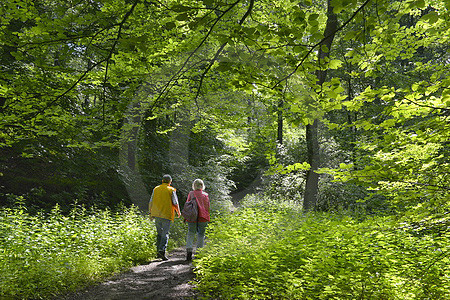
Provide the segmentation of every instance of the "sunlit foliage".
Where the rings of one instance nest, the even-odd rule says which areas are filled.
[[[24,207],[18,207],[14,209],[1,209],[0,217],[0,297],[26,299],[47,298],[63,292],[73,291],[87,284],[93,283],[113,274],[125,270],[135,264],[149,261],[155,257],[155,231],[153,222],[132,208],[114,212],[107,210],[87,210],[81,207],[74,207],[69,215],[63,215],[57,206],[48,214],[29,215]],[[174,247],[174,242],[182,236],[175,226],[170,246]]]
[[[195,263],[199,290],[206,298],[231,299],[445,299],[450,288],[449,267],[449,233],[445,225],[449,220],[447,215],[422,223],[413,223],[391,217],[373,217],[360,222],[348,216],[324,213],[302,214],[297,205],[287,202],[280,203],[252,196],[248,198],[241,209],[216,221],[209,231],[209,243]]]

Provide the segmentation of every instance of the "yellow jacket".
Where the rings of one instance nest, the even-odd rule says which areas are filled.
[[[150,201],[149,206],[149,210],[151,217],[157,217],[167,219],[173,221],[175,216],[175,212],[179,213],[179,209],[178,200],[176,194],[176,189],[172,187],[166,183],[162,183],[162,184],[154,188]]]

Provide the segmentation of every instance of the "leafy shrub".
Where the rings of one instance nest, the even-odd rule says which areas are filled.
[[[195,263],[198,282],[198,289],[205,298],[226,299],[445,299],[450,286],[448,252],[449,231],[437,234],[419,233],[407,224],[399,225],[399,221],[386,217],[375,217],[359,222],[347,216],[338,216],[327,213],[316,213],[302,214],[294,203],[279,203],[266,199],[258,199],[254,196],[248,199],[239,210],[212,223],[208,233],[209,243],[200,254]]]
[[[355,216],[364,217],[368,215],[390,213],[392,209],[384,196],[380,194],[371,193],[363,186],[348,182],[341,182],[333,181],[332,176],[322,174],[319,184],[319,190],[317,210],[331,212],[343,212],[350,213]]]
[[[298,172],[294,173],[289,173],[285,174],[277,173],[269,175],[266,174],[263,178],[264,190],[265,194],[272,199],[276,199],[282,201],[291,200],[301,204],[303,200],[304,187],[305,183],[305,174]]]
[[[113,212],[109,210],[89,211],[81,207],[74,207],[69,215],[63,215],[57,205],[49,214],[42,213],[35,215],[31,215],[22,207],[0,210],[0,297],[28,299],[33,298],[46,298],[59,293],[77,289],[84,285],[97,281],[116,272],[119,272],[135,264],[147,261],[155,256],[155,231],[153,223],[149,218],[141,215],[136,208],[123,208],[118,212]],[[171,232],[177,237],[184,231],[178,221]],[[177,239],[171,238],[170,247],[175,247]]]

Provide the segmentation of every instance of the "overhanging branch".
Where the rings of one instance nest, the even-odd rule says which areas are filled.
[[[197,51],[201,48],[213,31],[213,30],[218,23],[225,15],[228,12],[237,5],[240,1],[241,0],[239,0],[235,2],[217,18],[199,44],[190,54],[179,69],[169,80],[164,86],[158,96],[155,100],[150,109],[153,109],[170,89],[174,80],[175,80],[184,69],[188,63]]]
[[[324,37],[321,41],[311,47],[310,49],[296,66],[294,70],[286,76],[277,82],[272,88],[273,89],[274,89],[282,82],[288,79],[295,74],[300,67],[314,50],[314,49],[323,44],[326,40],[340,31],[350,23],[356,16],[371,0],[366,0],[352,15],[349,19],[340,26],[333,32]]]
[[[196,104],[200,93],[203,83],[204,78],[211,68],[216,60],[223,50],[228,43],[226,40],[219,48],[216,52],[213,58],[210,62],[207,67],[204,71],[201,76],[200,81],[195,98],[194,97]],[[254,5],[254,0],[251,0],[248,8],[246,12],[239,22],[239,25],[242,25],[243,23],[251,13],[253,9]],[[198,103],[197,106],[198,108]]]

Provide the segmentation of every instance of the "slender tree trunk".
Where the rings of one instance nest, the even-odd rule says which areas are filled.
[[[307,173],[306,183],[305,190],[303,208],[305,211],[312,210],[316,207],[317,203],[318,188],[319,176],[316,170],[318,170],[320,162],[319,152],[320,150],[318,139],[318,120],[314,120],[314,123],[306,126],[306,137],[307,147],[308,163],[310,164],[310,168]]]
[[[306,128],[306,135],[308,162],[311,167],[307,174],[303,207],[305,211],[313,210],[317,206],[318,198],[318,194],[319,174],[316,172],[320,165],[320,158],[319,154],[320,148],[318,139],[319,139],[318,129],[319,127],[319,120],[314,120],[313,124],[307,125]],[[325,38],[319,47],[318,60],[319,65],[321,65],[326,57],[328,57],[337,28],[337,17],[333,12],[333,7],[331,4],[331,0],[327,0],[327,15],[328,17],[324,33]],[[320,87],[325,82],[327,71],[320,68],[316,71],[317,83]],[[323,46],[327,47],[328,51],[324,51]]]
[[[284,103],[283,99],[280,99],[278,103],[278,108],[277,112],[278,120],[277,137],[277,141],[279,145],[283,144],[283,107]]]

